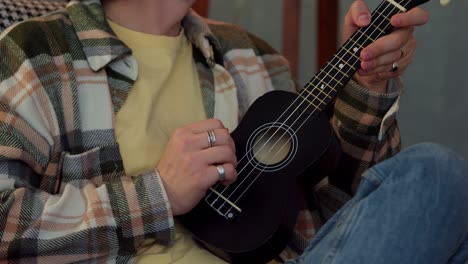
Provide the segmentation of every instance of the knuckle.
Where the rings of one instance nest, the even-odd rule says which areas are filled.
[[[224,154],[227,158],[228,157],[232,155],[232,149],[227,145],[223,145],[222,147],[221,145],[223,156]]]
[[[224,126],[221,120],[217,119],[212,119],[213,124],[217,127],[224,127]]]
[[[231,179],[235,180],[237,177],[237,171],[236,171],[234,166],[233,165],[228,163],[229,164],[225,164],[225,169],[227,173],[227,174]]]
[[[186,150],[192,143],[192,140],[188,137],[183,136],[179,138],[179,143],[180,145],[182,150]]]
[[[181,155],[181,160],[182,164],[184,164],[186,166],[190,166],[195,164],[196,162],[197,155],[196,157],[196,155],[188,154],[184,154],[186,155]]]
[[[220,129],[216,131],[217,135],[217,137],[223,141],[227,141],[227,140],[229,137],[229,135],[226,129]]]
[[[206,187],[204,184],[203,178],[208,174],[200,172],[199,172],[195,172],[197,173],[194,173],[192,178],[191,180],[191,184],[195,189],[202,190],[206,189]]]
[[[179,138],[183,136],[186,132],[186,128],[178,128],[174,131],[173,136],[175,138]]]

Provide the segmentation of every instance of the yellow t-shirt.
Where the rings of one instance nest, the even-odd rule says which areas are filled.
[[[128,175],[137,175],[155,168],[161,157],[170,136],[176,128],[198,121],[206,119],[198,77],[192,54],[192,47],[186,38],[183,31],[176,37],[160,36],[145,34],[128,29],[109,21],[110,26],[119,38],[133,50],[133,54],[138,62],[138,78],[131,90],[126,101],[116,116],[115,128],[116,138],[119,145],[125,170]],[[176,243],[170,247],[155,245],[144,247],[137,256],[138,263],[204,263],[226,263],[196,244],[193,240],[189,232],[176,221]]]

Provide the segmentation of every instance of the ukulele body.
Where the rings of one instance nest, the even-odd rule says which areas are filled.
[[[191,211],[180,218],[182,222],[193,234],[196,239],[215,254],[232,263],[264,263],[277,256],[285,248],[291,237],[299,211],[304,207],[303,193],[298,183],[298,176],[323,156],[331,146],[337,144],[328,120],[323,114],[313,112],[313,108],[296,94],[282,91],[273,91],[262,96],[254,102],[232,135],[236,145],[238,179],[223,192],[223,185],[217,190],[242,210],[238,211],[213,193],[207,196]],[[279,150],[283,159],[274,161],[263,159],[259,161],[255,156],[262,152],[273,155]],[[312,176],[308,170],[306,182],[319,182],[323,176],[318,173]],[[262,150],[260,146],[265,146],[265,138],[272,142]],[[280,145],[286,146],[288,150],[281,149]],[[272,164],[266,164],[261,161],[267,161]],[[290,106],[297,108],[295,112]],[[325,156],[335,156],[329,153]]]

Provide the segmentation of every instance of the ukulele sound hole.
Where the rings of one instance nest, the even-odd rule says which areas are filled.
[[[277,123],[268,123],[256,129],[254,133],[249,138],[247,144],[248,152],[248,160],[254,168],[263,172],[273,172],[281,169],[291,162],[297,151],[298,141],[296,136],[293,130],[285,124]]]
[[[257,136],[254,142],[253,153],[256,160],[261,163],[268,166],[277,164],[286,159],[291,149],[291,141],[287,132],[283,130],[278,128],[274,128],[266,131],[266,132]]]

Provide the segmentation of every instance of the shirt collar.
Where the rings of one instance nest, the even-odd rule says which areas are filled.
[[[115,34],[109,26],[100,0],[75,1],[70,2],[66,7],[88,62],[92,70],[97,71],[105,67],[114,60],[118,58],[122,58],[131,53],[131,49],[124,44]],[[182,25],[188,40],[202,53],[208,65],[213,68],[215,62],[215,58],[220,58],[219,43],[210,30],[207,23],[195,11],[191,10],[183,20]]]

